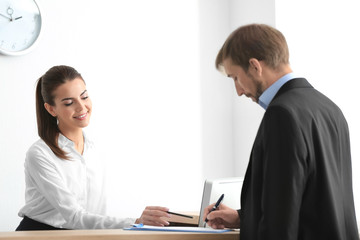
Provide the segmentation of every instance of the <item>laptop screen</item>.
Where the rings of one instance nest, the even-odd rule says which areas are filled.
[[[237,177],[233,178],[227,178],[210,180],[206,180],[204,186],[200,214],[198,227],[204,227],[203,214],[205,208],[211,204],[216,202],[221,195],[221,194],[225,194],[222,203],[234,209],[240,209],[240,200],[241,190],[243,182],[243,177]]]

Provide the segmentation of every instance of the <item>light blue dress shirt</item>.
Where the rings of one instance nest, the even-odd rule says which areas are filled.
[[[295,74],[291,72],[285,75],[278,80],[274,83],[267,89],[265,90],[259,98],[259,105],[265,109],[266,110],[268,106],[279,90],[285,83],[292,79],[296,78]]]

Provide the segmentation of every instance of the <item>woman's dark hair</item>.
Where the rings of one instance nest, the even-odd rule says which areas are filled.
[[[67,66],[55,66],[49,69],[43,76],[39,78],[37,82],[36,93],[36,112],[37,118],[38,134],[43,141],[48,145],[56,156],[60,158],[68,160],[69,158],[63,150],[59,148],[58,143],[58,138],[60,131],[57,124],[57,118],[52,116],[45,108],[44,104],[47,103],[52,106],[55,106],[54,97],[54,91],[61,85],[76,78],[80,78],[84,81],[80,73],[77,72],[74,68]]]

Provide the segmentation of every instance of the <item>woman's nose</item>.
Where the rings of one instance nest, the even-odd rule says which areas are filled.
[[[79,112],[80,112],[84,110],[85,108],[86,110],[86,107],[84,103],[80,102],[77,104],[76,111]]]

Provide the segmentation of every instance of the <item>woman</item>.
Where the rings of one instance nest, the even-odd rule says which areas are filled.
[[[26,196],[26,205],[19,211],[19,216],[24,218],[16,230],[46,230],[69,229],[90,229],[123,228],[135,223],[141,223],[161,226],[170,224],[160,217],[170,217],[167,208],[161,207],[147,207],[139,219],[110,217],[105,215],[106,201],[104,193],[104,176],[101,165],[101,159],[96,154],[93,144],[84,133],[82,129],[88,125],[92,111],[92,103],[87,92],[85,83],[82,77],[74,68],[66,66],[55,66],[48,70],[38,81],[36,91],[36,107],[38,131],[40,139],[33,144],[27,152],[25,162]]]

